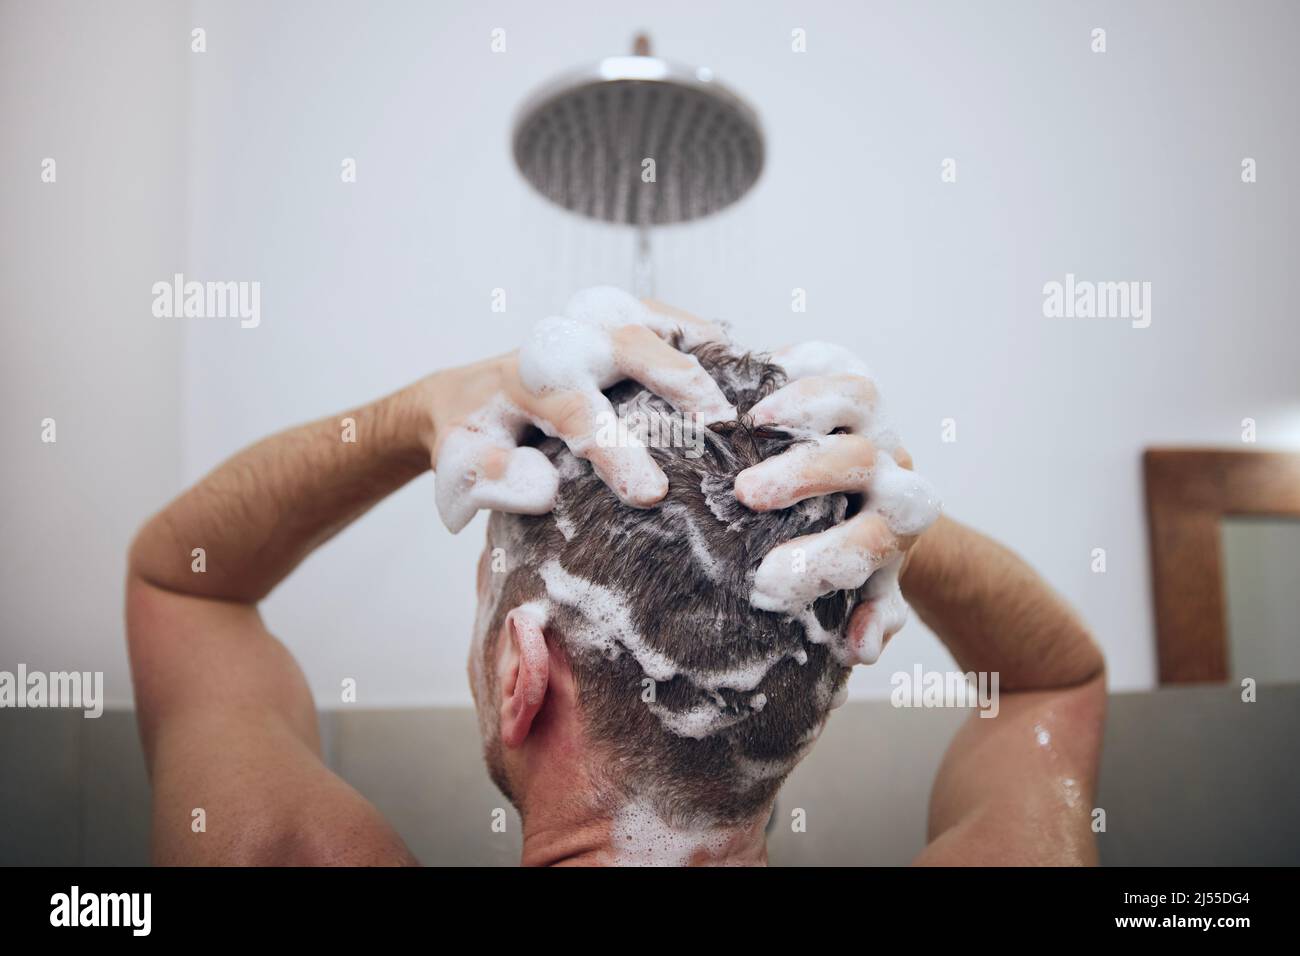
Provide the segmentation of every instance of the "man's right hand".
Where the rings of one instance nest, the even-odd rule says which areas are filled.
[[[726,339],[719,327],[686,314],[643,303],[618,289],[596,288],[576,294],[563,315],[542,320],[519,351],[433,376],[430,381],[433,423],[429,449],[435,466],[439,512],[450,531],[459,532],[480,508],[526,514],[544,514],[552,509],[559,480],[554,467],[538,449],[518,444],[530,425],[564,441],[575,456],[586,459],[626,505],[648,507],[663,499],[668,481],[645,447],[633,438],[613,443],[597,439],[602,426],[614,423],[616,413],[601,390],[623,379],[633,379],[672,404],[683,415],[699,416],[703,425],[734,419],[735,409],[694,357],[673,347],[667,340],[679,333],[684,347]]]

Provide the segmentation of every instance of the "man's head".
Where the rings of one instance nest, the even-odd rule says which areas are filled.
[[[586,463],[553,438],[538,446],[559,468],[561,480],[555,511],[543,516],[492,514],[480,575],[479,623],[470,664],[489,768],[497,783],[527,816],[538,765],[527,753],[529,746],[557,747],[555,726],[575,728],[563,745],[580,748],[594,799],[612,810],[636,800],[673,825],[714,826],[744,823],[766,808],[783,780],[814,740],[849,674],[824,644],[809,641],[807,622],[757,610],[748,603],[753,573],[768,550],[795,537],[823,530],[843,519],[850,503],[844,494],[815,498],[783,511],[755,513],[737,502],[732,488],[738,472],[791,446],[788,433],[748,427],[743,413],[786,381],[779,366],[711,344],[693,352],[741,413],[741,421],[692,433],[666,402],[627,381],[606,393],[629,429],[650,434],[652,453],[670,481],[666,499],[644,511],[624,506]],[[861,593],[840,591],[819,599],[812,610],[825,633],[842,631]]]

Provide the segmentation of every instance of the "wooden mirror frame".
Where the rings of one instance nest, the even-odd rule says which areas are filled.
[[[1223,681],[1229,678],[1229,647],[1220,522],[1226,515],[1300,517],[1300,454],[1283,452],[1177,449],[1147,449],[1143,458],[1146,502],[1150,543],[1160,684]]]

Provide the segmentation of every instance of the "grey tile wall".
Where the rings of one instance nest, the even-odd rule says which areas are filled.
[[[1103,864],[1114,865],[1300,864],[1300,686],[1260,686],[1257,703],[1243,703],[1236,685],[1207,685],[1112,696],[1098,801],[1107,814],[1107,831],[1099,836]],[[927,797],[935,766],[964,713],[944,710],[898,711],[884,702],[853,702],[836,712],[818,745],[791,777],[779,797],[769,839],[771,861],[777,865],[904,864],[924,845]],[[149,789],[132,713],[112,710],[93,721],[69,710],[0,710],[0,864],[138,865],[148,860]],[[519,859],[519,819],[488,779],[481,762],[475,716],[467,707],[399,710],[340,710],[322,714],[322,742],[329,764],[380,808],[423,863],[449,865],[513,865]],[[802,809],[807,832],[792,832],[791,812]],[[497,810],[504,811],[505,833],[491,826]]]
[[[0,864],[58,865],[78,863],[81,843],[79,801],[79,768],[81,712],[61,710],[6,709],[0,712]]]
[[[470,708],[434,708],[417,710],[337,711],[339,760],[335,769],[378,807],[402,836],[413,853],[422,863],[442,865],[517,865],[522,837],[517,814],[488,778],[482,762],[476,718]],[[493,816],[499,810],[505,823],[505,832],[493,831]]]
[[[1300,685],[1260,685],[1255,703],[1243,703],[1239,686],[1228,684],[1168,688],[1152,693],[1111,695],[1098,801],[1107,812],[1107,832],[1098,837],[1104,865],[1300,865]]]

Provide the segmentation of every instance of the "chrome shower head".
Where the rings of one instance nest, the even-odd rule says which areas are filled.
[[[525,178],[546,198],[571,211],[601,221],[646,226],[683,222],[712,214],[740,199],[756,182],[764,162],[764,145],[757,115],[745,102],[715,81],[707,68],[692,69],[649,55],[648,41],[638,36],[635,54],[611,58],[563,76],[541,89],[522,106],[514,127],[513,148],[515,161]]]

